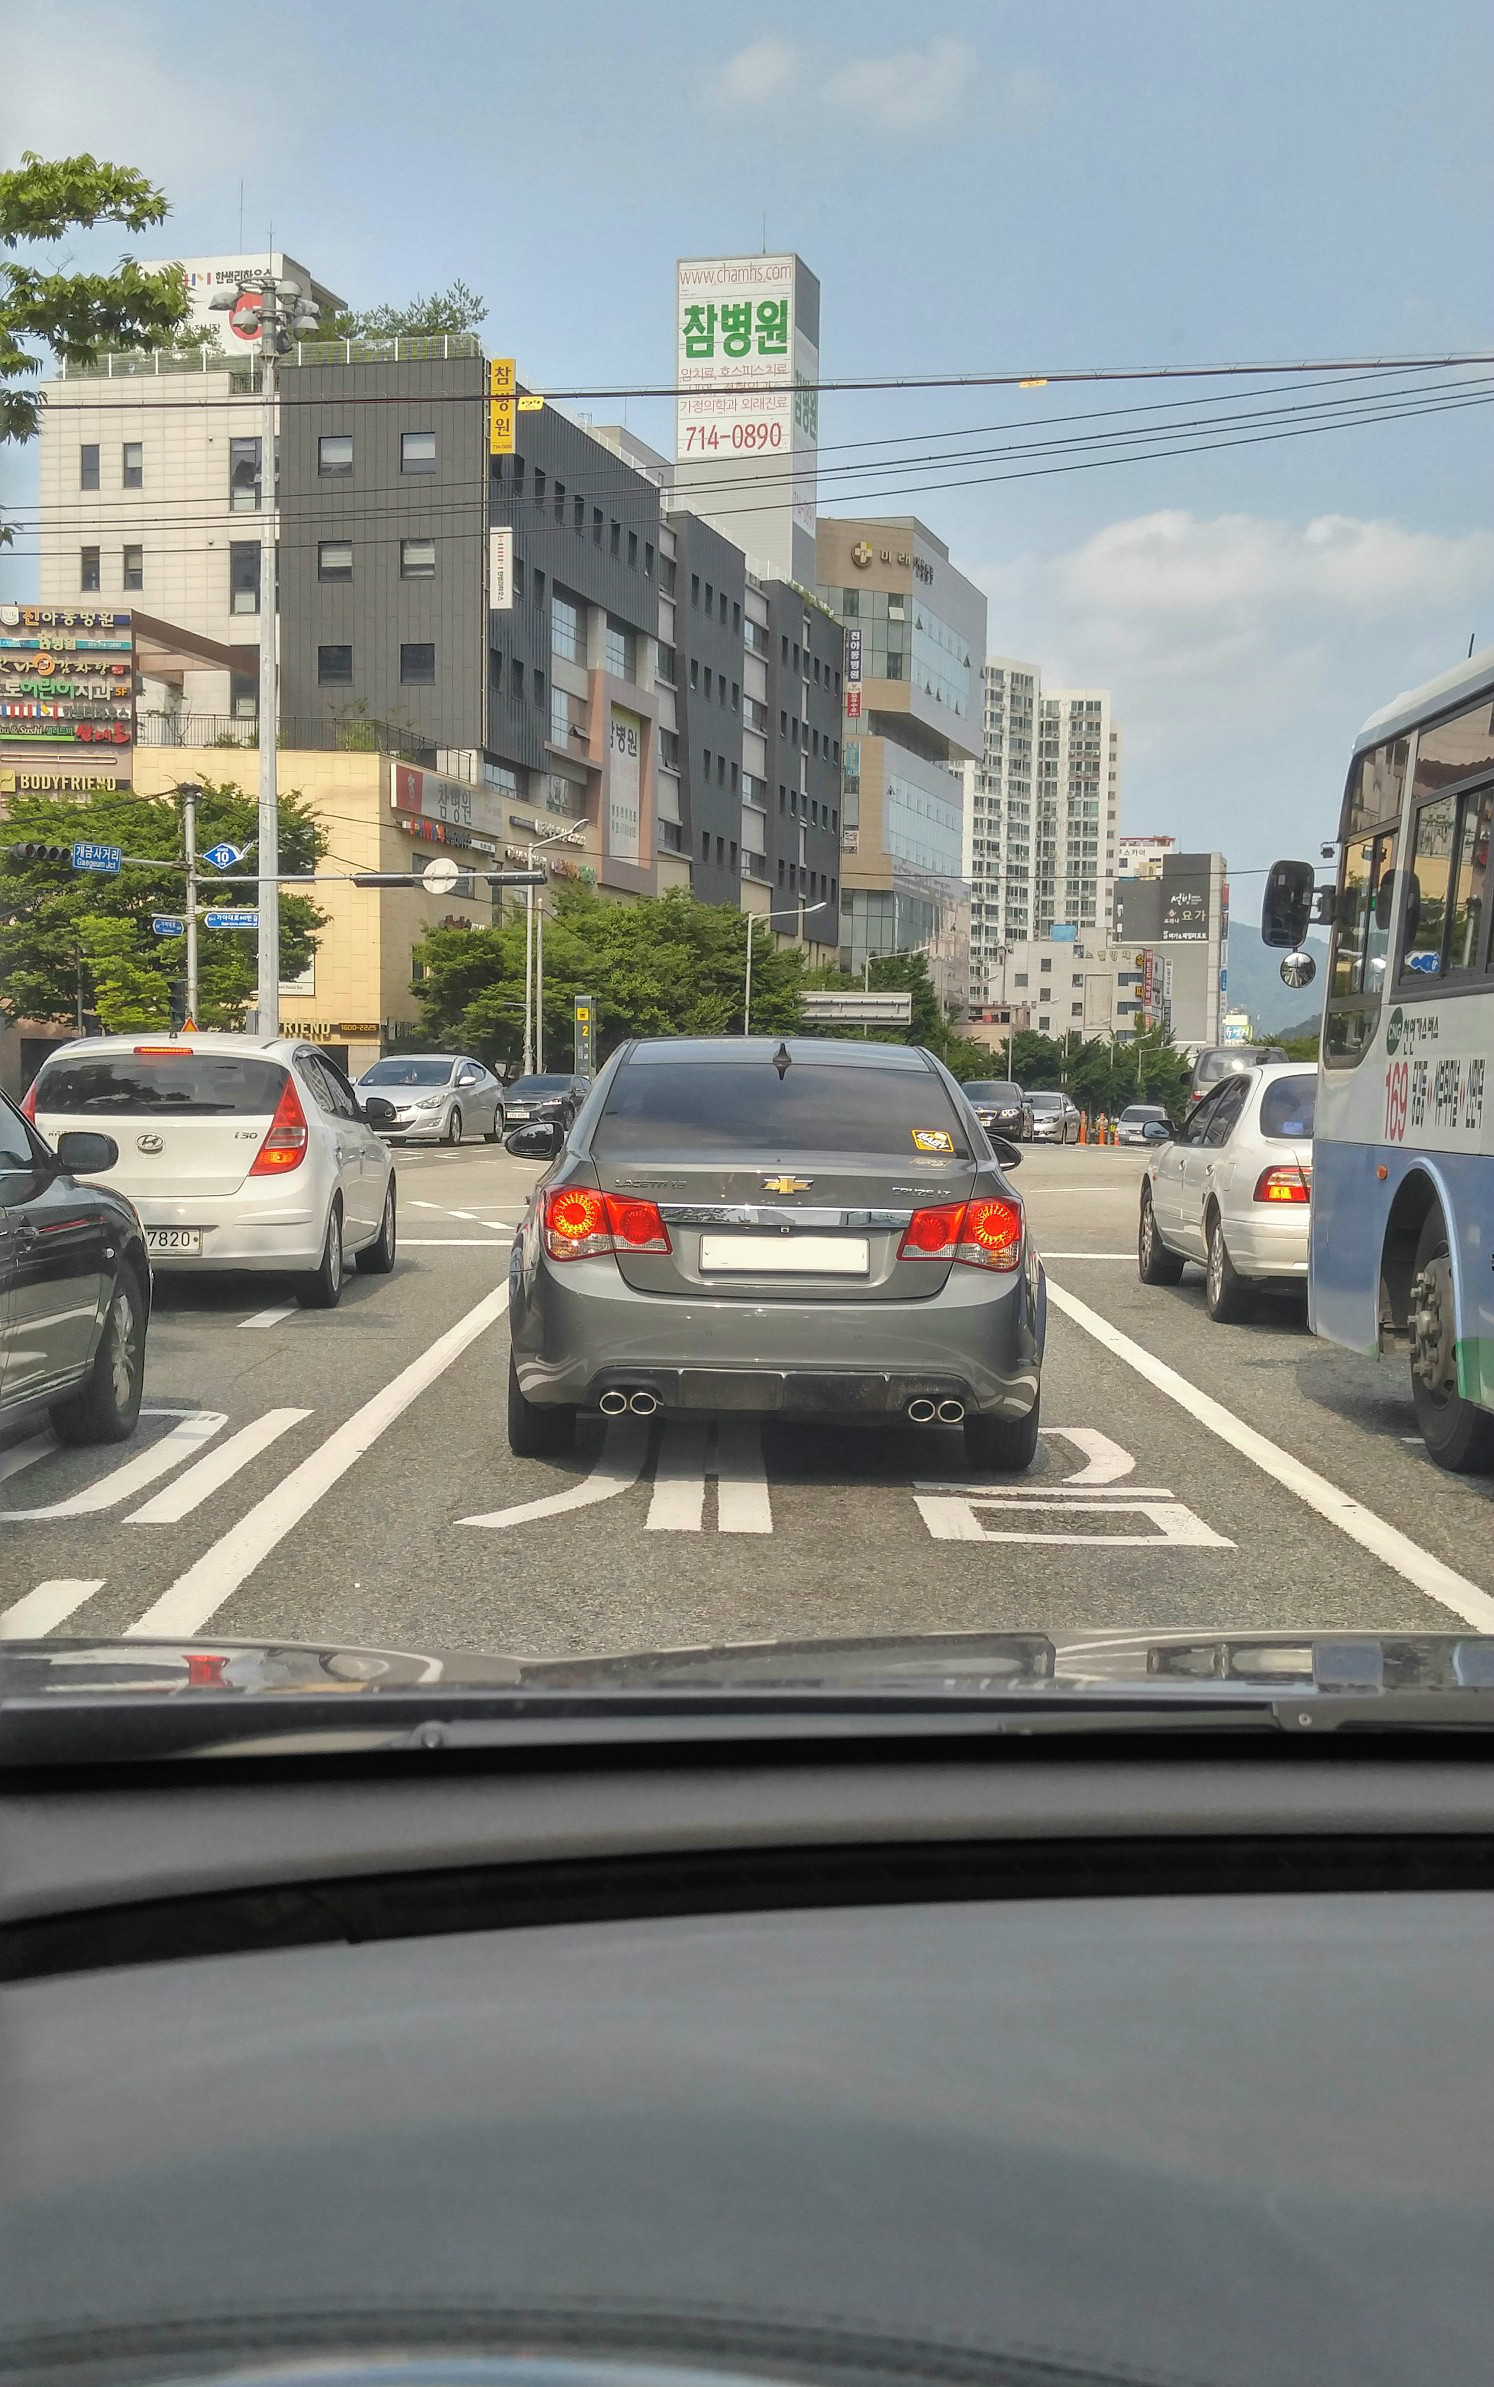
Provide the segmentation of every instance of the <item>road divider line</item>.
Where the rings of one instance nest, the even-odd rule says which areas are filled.
[[[239,1327],[246,1329],[267,1329],[295,1314],[300,1304],[291,1303],[259,1311],[239,1321]]]
[[[94,1594],[103,1588],[103,1580],[56,1579],[43,1582],[0,1614],[0,1640],[39,1638],[51,1631]]]
[[[1134,1251],[1109,1252],[1082,1250],[1044,1251],[1040,1255],[1045,1263],[1052,1261],[1093,1260],[1135,1262],[1136,1256]]]
[[[723,1533],[771,1534],[773,1527],[772,1511],[766,1479],[760,1426],[753,1420],[738,1418],[718,1422],[716,1472],[718,1495],[718,1529]]]
[[[54,1433],[48,1428],[22,1441],[0,1455],[0,1484],[60,1447]]]
[[[1052,1305],[1201,1424],[1414,1587],[1479,1631],[1494,1631],[1494,1598],[1416,1544],[1406,1535],[1260,1433],[1050,1278],[1047,1293]]]
[[[503,1528],[570,1512],[612,1498],[630,1489],[639,1479],[647,1452],[649,1432],[642,1420],[631,1419],[608,1425],[599,1458],[587,1478],[563,1491],[495,1511],[462,1519],[460,1523],[483,1528]]]
[[[148,1524],[175,1523],[192,1512],[288,1429],[313,1413],[310,1409],[286,1407],[269,1410],[175,1479],[173,1483],[124,1520],[129,1523]]]
[[[129,1638],[166,1638],[195,1635],[306,1514],[426,1389],[507,1310],[507,1282],[490,1292],[365,1403],[213,1545],[126,1630]]]
[[[647,1531],[702,1531],[707,1449],[707,1423],[693,1420],[666,1424],[655,1469],[653,1493],[646,1521]]]
[[[78,1492],[55,1503],[34,1508],[0,1511],[0,1522],[64,1519],[98,1513],[121,1503],[176,1466],[220,1431],[227,1421],[224,1413],[200,1411],[184,1416],[161,1439]]]
[[[503,1249],[497,1234],[472,1238],[420,1238],[400,1237],[399,1249],[440,1248],[462,1248]]]

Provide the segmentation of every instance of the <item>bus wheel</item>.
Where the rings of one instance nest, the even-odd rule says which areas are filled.
[[[1462,1397],[1457,1388],[1453,1282],[1447,1229],[1440,1208],[1433,1207],[1424,1222],[1417,1247],[1409,1304],[1412,1391],[1417,1423],[1430,1456],[1446,1471],[1461,1473],[1485,1473],[1494,1467],[1494,1415]]]

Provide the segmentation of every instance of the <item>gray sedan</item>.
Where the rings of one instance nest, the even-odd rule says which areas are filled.
[[[1043,1272],[1007,1175],[1021,1156],[988,1140],[944,1067],[925,1051],[851,1041],[745,1038],[630,1042],[607,1063],[569,1133],[545,1122],[513,1132],[509,1149],[535,1158],[561,1156],[534,1189],[510,1259],[509,1438],[520,1456],[569,1448],[578,1412],[722,1411],[963,1425],[967,1459],[978,1469],[1024,1469],[1035,1453],[1046,1297]]]
[[[431,1140],[457,1146],[468,1133],[481,1133],[489,1143],[499,1141],[505,1129],[505,1112],[500,1082],[487,1066],[470,1055],[390,1055],[372,1064],[357,1082],[359,1095],[376,1094],[394,1105],[395,1121],[384,1131],[391,1140]]]
[[[1081,1128],[1080,1113],[1070,1096],[1060,1091],[1039,1091],[1030,1093],[1025,1097],[1031,1112],[1030,1139],[1038,1142],[1079,1143]]]

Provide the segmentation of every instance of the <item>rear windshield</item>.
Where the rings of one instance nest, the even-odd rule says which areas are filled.
[[[1020,1091],[1014,1084],[1003,1082],[972,1081],[964,1084],[963,1091],[967,1099],[995,1105],[1015,1105],[1021,1101]]]
[[[928,1070],[794,1063],[780,1076],[769,1062],[754,1067],[651,1063],[621,1067],[592,1142],[600,1157],[741,1153],[762,1158],[835,1153],[878,1154],[906,1161],[923,1156],[969,1158],[971,1147],[941,1083]]]
[[[1159,1106],[1131,1106],[1124,1110],[1120,1116],[1120,1123],[1140,1123],[1165,1120],[1166,1112]]]
[[[1266,1137],[1294,1140],[1312,1139],[1314,1131],[1316,1077],[1313,1073],[1271,1080],[1263,1092],[1260,1111],[1260,1131]]]
[[[407,1058],[391,1057],[376,1062],[363,1074],[360,1083],[366,1086],[390,1086],[429,1087],[446,1085],[451,1076],[453,1065],[451,1059],[433,1058]]]
[[[119,1054],[106,1057],[57,1060],[46,1064],[37,1082],[35,1108],[38,1113],[107,1115],[160,1114],[211,1116],[235,1115],[272,1116],[287,1076],[283,1065],[260,1057],[196,1054],[185,1051],[158,1056]]]
[[[1062,1108],[1064,1097],[1060,1093],[1039,1091],[1026,1098],[1036,1108]]]

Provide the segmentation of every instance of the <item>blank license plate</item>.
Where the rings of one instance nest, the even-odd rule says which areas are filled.
[[[199,1228],[147,1226],[145,1230],[145,1238],[148,1249],[197,1255],[201,1254],[203,1229]]]
[[[784,1236],[741,1234],[703,1234],[700,1246],[701,1272],[866,1276],[869,1272],[869,1246],[867,1238],[797,1234]]]

